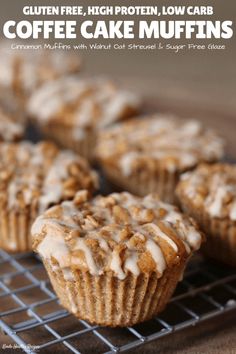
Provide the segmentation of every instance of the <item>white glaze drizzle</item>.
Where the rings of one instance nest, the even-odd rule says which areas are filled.
[[[1,171],[9,172],[10,177],[7,181],[6,187],[8,196],[8,208],[18,207],[21,196],[23,196],[23,201],[26,205],[30,205],[34,200],[38,202],[38,209],[40,214],[50,205],[59,203],[64,197],[64,184],[70,177],[69,169],[70,165],[75,165],[81,171],[81,175],[78,175],[78,182],[83,186],[82,176],[85,174],[91,179],[92,184],[96,185],[96,174],[92,171],[90,171],[89,167],[84,160],[72,152],[64,150],[60,151],[52,144],[42,142],[37,144],[24,141],[20,143],[9,143],[7,142],[1,143],[0,149],[1,161]]]
[[[175,242],[162,231],[157,225],[153,223],[148,223],[150,224],[146,224],[146,226],[149,226],[155,231],[156,235],[166,241],[172,248],[175,252],[178,252],[178,248]]]
[[[133,253],[131,250],[131,253],[127,259],[125,261],[124,265],[124,269],[128,270],[129,271],[136,276],[138,276],[140,274],[140,270],[138,265],[137,263],[139,258],[137,253],[133,251]]]
[[[90,273],[94,275],[98,275],[101,273],[94,260],[93,257],[92,253],[89,247],[85,244],[84,239],[78,238],[80,239],[77,239],[76,245],[74,249],[83,251]]]
[[[145,164],[145,161],[161,162],[170,172],[175,172],[178,168],[183,169],[195,166],[200,160],[213,161],[219,159],[223,154],[223,141],[212,131],[208,129],[204,129],[200,122],[196,121],[187,121],[179,120],[172,116],[155,115],[141,119],[135,119],[128,122],[121,123],[114,126],[101,133],[98,146],[98,157],[102,160],[117,158],[117,163],[122,172],[125,176],[129,176],[134,170],[134,161],[138,163],[140,161]]]
[[[110,269],[115,273],[118,278],[118,279],[122,280],[125,279],[126,275],[126,274],[123,270],[121,264],[121,259],[117,250],[114,250],[112,253],[110,265]]]
[[[39,209],[41,214],[50,204],[55,204],[61,201],[63,191],[63,186],[62,181],[66,179],[69,176],[68,171],[68,166],[75,161],[75,155],[71,153],[66,151],[67,152],[62,152],[57,156],[52,165],[44,181],[42,189],[42,195],[39,201]]]
[[[223,187],[220,186],[216,192],[216,193],[213,199],[209,205],[208,207],[209,213],[210,215],[214,217],[218,217],[221,215],[221,211],[223,203],[223,199],[224,199],[227,192],[227,188]],[[206,201],[206,205],[208,203],[207,199]]]
[[[57,234],[50,235],[50,234],[46,235],[45,237],[39,245],[37,249],[39,254],[43,257],[47,259],[51,259],[51,257],[55,258],[59,264],[61,268],[68,267],[70,266],[70,257],[68,248],[65,243],[62,235],[59,231]]]
[[[62,202],[62,219],[44,219],[44,215],[37,219],[32,228],[32,234],[35,235],[45,232],[44,225],[47,229],[48,235],[63,234],[63,228],[64,226],[72,230],[78,230],[80,235],[76,240],[69,252],[79,250],[83,252],[86,264],[90,273],[94,275],[100,275],[104,271],[103,267],[96,264],[92,249],[86,243],[86,239],[97,240],[100,248],[110,260],[108,266],[120,280],[126,278],[128,271],[137,276],[141,273],[138,265],[139,257],[139,253],[132,241],[132,237],[122,242],[122,229],[124,232],[124,226],[115,224],[111,217],[110,209],[102,206],[104,197],[99,198],[92,201],[90,206],[93,214],[101,220],[102,218],[102,225],[98,228],[94,226],[84,223],[83,209],[76,208],[73,202]],[[171,228],[173,233],[180,238],[185,246],[188,253],[200,246],[201,240],[201,235],[194,228],[191,223],[183,220],[181,214],[173,207],[159,201],[153,196],[150,195],[142,199],[132,196],[128,193],[122,193],[122,206],[128,209],[133,206],[137,205],[141,206],[141,214],[148,215],[146,207],[156,210],[158,216],[158,208],[166,209],[166,213],[160,221],[164,223],[166,229]],[[166,267],[166,261],[162,250],[156,241],[160,238],[176,253],[178,252],[178,246],[160,227],[153,222],[138,225],[138,219],[131,219],[129,224],[132,228],[134,237],[144,243],[145,247],[150,253],[156,265],[157,272],[161,277]],[[61,257],[60,252],[65,252],[66,257],[68,253],[68,247],[61,249],[57,255],[54,249],[58,247],[56,238],[46,236],[42,242],[45,242],[42,247],[38,246],[38,251],[43,257],[47,258],[53,256],[54,258]],[[109,239],[118,244],[124,242],[126,253],[123,263],[118,250],[108,245]],[[77,266],[84,265],[84,261],[82,261],[73,254],[70,259],[71,265]],[[115,193],[110,196],[119,203],[121,194]],[[78,225],[73,217],[74,214],[78,220],[83,220],[82,227]],[[100,230],[106,234],[106,238],[103,238],[100,234]],[[178,226],[177,230],[172,228],[178,220]],[[48,211],[51,214],[54,208]],[[112,228],[109,235],[106,233]],[[55,231],[55,224],[58,225]],[[62,239],[59,238],[59,245]],[[154,232],[150,232],[151,228]]]
[[[202,205],[205,210],[210,216],[218,218],[227,217],[232,221],[236,221],[236,170],[235,165],[223,164],[205,165],[200,165],[197,169],[182,176],[181,178],[180,189],[184,186],[183,193],[190,199],[200,198],[202,201]],[[205,191],[205,196],[200,193],[203,188]]]
[[[31,115],[39,119],[41,124],[55,118],[56,114],[61,111],[62,108],[72,103],[76,104],[76,108],[73,117],[74,126],[78,127],[95,126],[101,128],[120,118],[124,113],[126,108],[138,109],[139,103],[139,99],[133,94],[118,89],[110,82],[104,79],[83,79],[75,77],[66,77],[49,83],[44,85],[34,93],[29,102],[28,109]],[[77,131],[73,137],[77,137]]]
[[[154,261],[155,261],[157,270],[161,277],[163,273],[166,268],[166,262],[163,253],[161,249],[153,240],[149,239],[148,239],[146,243],[146,247],[148,251],[149,251]]]

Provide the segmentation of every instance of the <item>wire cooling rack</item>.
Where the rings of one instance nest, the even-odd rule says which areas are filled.
[[[110,353],[123,352],[137,347],[154,340],[221,314],[236,309],[236,272],[230,268],[207,262],[200,258],[192,261],[186,271],[184,279],[180,282],[172,299],[164,312],[152,320],[135,326],[121,329],[112,329],[91,325],[83,320],[79,321],[60,306],[59,302],[52,289],[43,266],[39,259],[31,253],[12,255],[0,250],[0,326],[4,333],[9,336],[24,352],[33,354],[37,352],[50,353],[64,352],[73,353],[91,353],[96,349],[96,353]]]

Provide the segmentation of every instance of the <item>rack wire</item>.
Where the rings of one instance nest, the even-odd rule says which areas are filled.
[[[0,327],[24,352],[32,354],[39,352],[47,353],[51,352],[86,353],[93,352],[96,347],[96,353],[114,353],[127,351],[159,338],[170,335],[175,332],[226,312],[236,310],[236,274],[234,270],[226,267],[208,262],[198,258],[190,263],[183,280],[178,286],[174,295],[165,311],[152,320],[135,326],[121,329],[112,329],[91,325],[85,321],[79,320],[62,308],[51,286],[43,266],[38,257],[31,253],[12,255],[0,250]]]

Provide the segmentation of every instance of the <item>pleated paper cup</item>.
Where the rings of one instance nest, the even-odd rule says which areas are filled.
[[[91,161],[93,159],[94,147],[96,143],[97,138],[95,133],[91,129],[81,130],[81,133],[77,139],[76,136],[75,130],[77,128],[61,124],[54,123],[49,121],[48,124],[38,125],[38,127],[42,134],[48,139],[52,140],[59,146],[66,149],[70,149],[74,151],[83,157]]]
[[[202,208],[197,208],[179,192],[178,194],[178,198],[183,211],[194,219],[205,234],[206,236],[206,242],[203,243],[201,250],[205,256],[227,264],[236,267],[236,222],[231,221],[227,218],[222,219],[209,216]]]
[[[9,252],[26,252],[32,250],[32,243],[30,233],[31,225],[35,219],[35,215],[32,215],[30,208],[26,208],[25,210],[20,212],[14,210],[1,210],[0,215],[0,248],[1,248]]]
[[[150,193],[157,193],[160,199],[165,202],[170,203],[176,203],[175,192],[176,186],[179,180],[179,173],[166,170],[160,170],[154,174],[153,172],[148,173],[146,169],[142,172],[134,173],[132,175],[128,176],[123,175],[121,171],[105,163],[103,165],[103,171],[106,177],[116,186],[121,190],[125,190],[138,196],[144,197]]]
[[[65,273],[59,266],[60,265],[48,260],[43,260],[54,289],[62,305],[70,312],[79,318],[98,325],[116,327],[131,326],[150,319],[163,310],[173,293],[179,280],[181,279],[187,260],[182,260],[182,263],[166,270],[160,279],[155,272],[143,274],[136,276],[129,273],[124,280],[117,279],[111,270],[99,276],[91,275],[88,271],[74,270],[67,269]]]

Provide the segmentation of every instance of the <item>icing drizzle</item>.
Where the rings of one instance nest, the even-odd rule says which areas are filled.
[[[9,208],[17,208],[21,209],[28,205],[35,205],[37,212],[41,213],[51,205],[66,199],[72,199],[77,190],[87,188],[92,191],[97,185],[97,178],[95,173],[91,171],[86,161],[72,152],[64,150],[60,151],[54,144],[43,142],[35,144],[29,142],[13,143],[5,143],[0,143],[0,203],[4,203]]]
[[[83,79],[71,76],[57,80],[44,85],[35,92],[29,102],[28,109],[31,115],[40,120],[40,124],[44,124],[50,121],[54,121],[66,123],[76,128],[74,132],[74,138],[80,140],[84,133],[84,129],[94,127],[99,129],[104,127],[137,111],[139,104],[139,99],[133,93],[123,90],[118,89],[112,82],[104,79]],[[67,108],[70,112],[70,118],[68,122],[66,121],[64,112]]]
[[[72,269],[84,269],[96,276],[110,270],[121,280],[125,278],[129,272],[138,276],[147,265],[142,266],[143,257],[151,257],[152,261],[149,271],[155,271],[160,278],[170,262],[175,265],[181,255],[186,256],[200,247],[202,239],[201,235],[186,216],[184,216],[173,206],[160,202],[155,195],[150,195],[144,198],[135,197],[128,193],[114,193],[106,197],[98,196],[89,201],[86,190],[77,193],[74,201],[63,203],[48,210],[35,221],[32,228],[32,233],[35,244],[34,248],[42,257],[50,260],[52,256],[63,267],[61,260],[67,259]],[[63,238],[65,249],[59,246]],[[43,235],[43,240],[38,244],[37,239]],[[59,230],[60,237],[57,244],[56,237]],[[61,216],[55,219],[54,214]],[[64,250],[65,255],[60,254]],[[56,250],[58,246],[61,250]]]
[[[223,164],[216,164],[212,165],[202,164],[195,170],[184,175],[181,180],[178,190],[180,196],[183,192],[186,197],[191,199],[193,203],[197,203],[201,205],[210,216],[217,218],[224,218],[228,217],[231,221],[236,221],[236,165]]]
[[[152,169],[155,166],[164,168],[171,172],[182,170],[193,167],[201,161],[217,161],[223,154],[223,141],[214,132],[209,129],[205,129],[200,122],[193,120],[189,121],[179,119],[175,117],[167,115],[154,115],[140,119],[133,119],[123,123],[118,123],[105,131],[100,133],[99,143],[97,151],[97,156],[100,160],[117,166],[125,177],[137,172],[138,167],[150,165]]]

